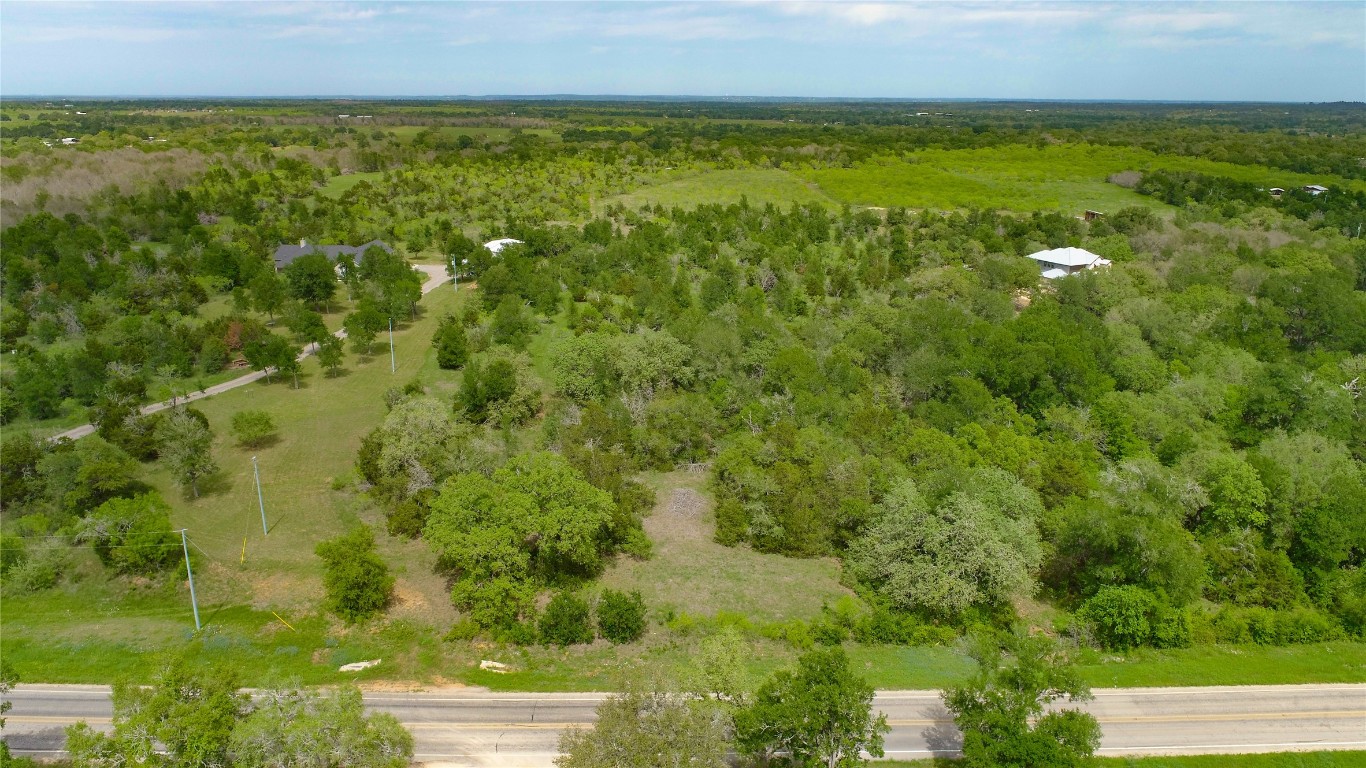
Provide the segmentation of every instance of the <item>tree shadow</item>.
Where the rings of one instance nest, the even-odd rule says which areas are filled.
[[[237,442],[237,447],[244,451],[250,452],[273,447],[279,444],[283,439],[277,434],[272,434],[264,437],[259,438],[247,443]]]
[[[232,478],[228,473],[219,470],[202,477],[198,480],[199,497],[223,494],[229,492],[233,486]],[[188,488],[187,495],[193,495]]]
[[[332,371],[328,371],[323,375],[328,379],[336,379],[348,377],[351,373],[350,369],[342,367],[340,367]]]
[[[933,724],[921,732],[922,737],[937,759],[941,757],[955,757],[960,754],[963,744],[963,737],[953,720],[952,715],[940,701],[921,709],[920,713],[923,718],[933,721]]]

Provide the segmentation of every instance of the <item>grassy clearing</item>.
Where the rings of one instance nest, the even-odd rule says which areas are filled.
[[[1109,210],[1128,205],[1144,205],[1165,210],[1169,207],[1153,199],[1108,183],[1107,176],[1121,171],[1162,169],[1200,172],[1268,186],[1292,187],[1315,183],[1340,185],[1366,191],[1366,182],[1349,181],[1329,176],[1313,176],[1259,166],[1239,165],[1198,158],[1161,155],[1135,148],[1082,145],[1057,145],[1040,148],[1013,146],[966,150],[924,150],[901,159],[882,157],[848,168],[807,169],[795,172],[802,178],[815,183],[834,200],[855,204],[940,209],[976,207],[1024,211],[1057,210],[1078,213],[1087,208]]]
[[[1366,751],[1321,751],[1317,752],[1294,752],[1232,755],[1228,754],[1208,755],[1137,757],[1111,757],[1097,758],[1091,763],[1097,768],[1358,768],[1366,764]],[[960,760],[938,758],[922,760],[878,762],[886,768],[956,768],[962,764]]]
[[[422,131],[432,130],[440,136],[447,138],[469,136],[477,140],[505,141],[515,136],[515,128],[484,126],[395,126],[381,128],[386,133],[391,133],[401,140],[409,143]],[[520,133],[526,135],[535,135],[543,138],[556,139],[560,136],[557,131],[546,128],[521,128]]]
[[[631,209],[652,205],[691,207],[701,204],[734,204],[746,197],[752,205],[763,205],[770,202],[785,207],[794,203],[814,203],[835,207],[838,203],[808,182],[789,172],[777,169],[742,169],[705,171],[646,187],[601,201],[600,206],[620,203]]]
[[[1082,657],[1081,671],[1090,684],[1097,687],[1176,686],[1318,683],[1357,683],[1366,681],[1366,643],[1339,641],[1319,644],[1278,647],[1213,645],[1174,650],[1143,649],[1122,655],[1089,652]]]
[[[654,546],[654,556],[645,562],[621,558],[601,579],[602,586],[625,591],[639,590],[648,604],[660,611],[677,611],[696,616],[714,616],[719,613],[738,613],[756,622],[778,622],[795,618],[810,619],[819,614],[821,606],[851,593],[839,584],[839,563],[829,559],[802,560],[722,546],[713,540],[712,501],[705,488],[707,475],[702,473],[673,472],[644,478],[654,488],[659,503],[643,524]]]
[[[362,181],[376,183],[383,177],[383,172],[364,172],[340,175],[331,177],[322,187],[317,190],[316,194],[333,198],[338,198]]]

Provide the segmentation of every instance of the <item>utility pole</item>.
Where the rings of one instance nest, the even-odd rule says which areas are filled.
[[[258,495],[258,503],[260,510],[263,532],[263,536],[268,536],[268,531],[263,501],[263,497],[259,474],[259,469],[256,456],[252,457],[256,488]]]
[[[391,356],[391,374],[396,372],[396,361],[393,338],[393,325],[392,316],[389,319],[389,337]]]
[[[201,626],[192,572],[188,550],[188,545],[186,535],[186,529],[181,529],[182,543],[186,564],[190,593],[191,591],[192,604],[196,627],[196,631],[200,630]]]

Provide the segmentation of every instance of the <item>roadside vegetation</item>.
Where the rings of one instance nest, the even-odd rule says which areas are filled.
[[[1008,106],[916,117],[874,105],[710,105],[711,116],[664,120],[632,104],[602,115],[582,105],[519,105],[512,120],[483,105],[369,107],[371,123],[346,123],[313,103],[244,105],[231,115],[136,113],[115,103],[77,123],[38,105],[4,104],[5,228],[0,234],[0,422],[0,571],[5,583],[0,653],[27,681],[157,681],[165,651],[223,665],[244,685],[391,680],[470,683],[508,690],[606,690],[631,666],[653,676],[612,703],[624,729],[657,706],[655,733],[695,736],[705,755],[733,744],[754,755],[837,742],[846,758],[880,739],[878,722],[853,716],[839,740],[757,727],[803,719],[778,703],[818,678],[838,681],[855,716],[865,687],[943,687],[961,721],[981,731],[1010,668],[1057,663],[1059,691],[1082,698],[1087,686],[1341,682],[1366,680],[1366,422],[1359,397],[1366,372],[1366,173],[1360,112],[1297,106],[1275,117],[1235,106],[1185,124],[1185,109],[1082,106],[1005,122]],[[94,167],[133,135],[158,135],[139,154],[195,153],[185,176],[85,192],[34,187]],[[1010,735],[1040,752],[1095,741],[1083,720],[1039,718],[1043,698],[1011,711]],[[1047,283],[1029,254],[1057,247],[1085,247],[1113,265]],[[267,378],[147,416],[138,408],[257,369]],[[725,642],[738,670],[724,697],[688,677]],[[372,246],[359,259],[307,255],[276,271],[275,248],[299,242]],[[458,282],[423,296],[417,265],[458,264]],[[55,444],[46,437],[89,420],[96,434]],[[205,628],[192,632],[187,558]],[[42,138],[76,133],[81,145],[45,147]],[[373,657],[385,662],[358,674],[336,668]],[[496,255],[481,244],[497,237],[516,238]]]

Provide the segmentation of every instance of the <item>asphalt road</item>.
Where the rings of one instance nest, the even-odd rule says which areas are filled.
[[[258,381],[266,376],[266,371],[254,371],[240,377],[167,401],[153,403],[141,408],[139,413],[146,415],[158,412],[179,405],[200,400]],[[444,265],[414,265],[413,267],[427,276],[421,291],[424,296],[449,281]],[[49,439],[55,442],[62,439],[76,440],[93,433],[96,428],[91,424],[85,424],[54,435]],[[317,344],[311,344],[304,348],[298,357],[300,361],[316,351]],[[334,335],[343,340],[346,336],[345,330],[338,330]]]
[[[1263,752],[1366,748],[1366,685],[1329,685],[1122,689],[1098,689],[1085,708],[1098,717],[1104,732],[1101,755]],[[369,709],[393,713],[416,737],[416,759],[430,766],[486,766],[502,768],[543,768],[551,766],[560,732],[567,726],[591,724],[601,694],[498,694],[465,689],[415,693],[370,692],[364,696]],[[111,712],[107,688],[94,686],[21,685],[7,696],[14,704],[4,731],[5,739],[18,754],[57,755],[63,743],[62,726],[80,719],[107,729]],[[935,691],[888,691],[879,693],[874,705],[887,715],[893,730],[886,739],[887,757],[907,759],[954,753],[960,740]]]

